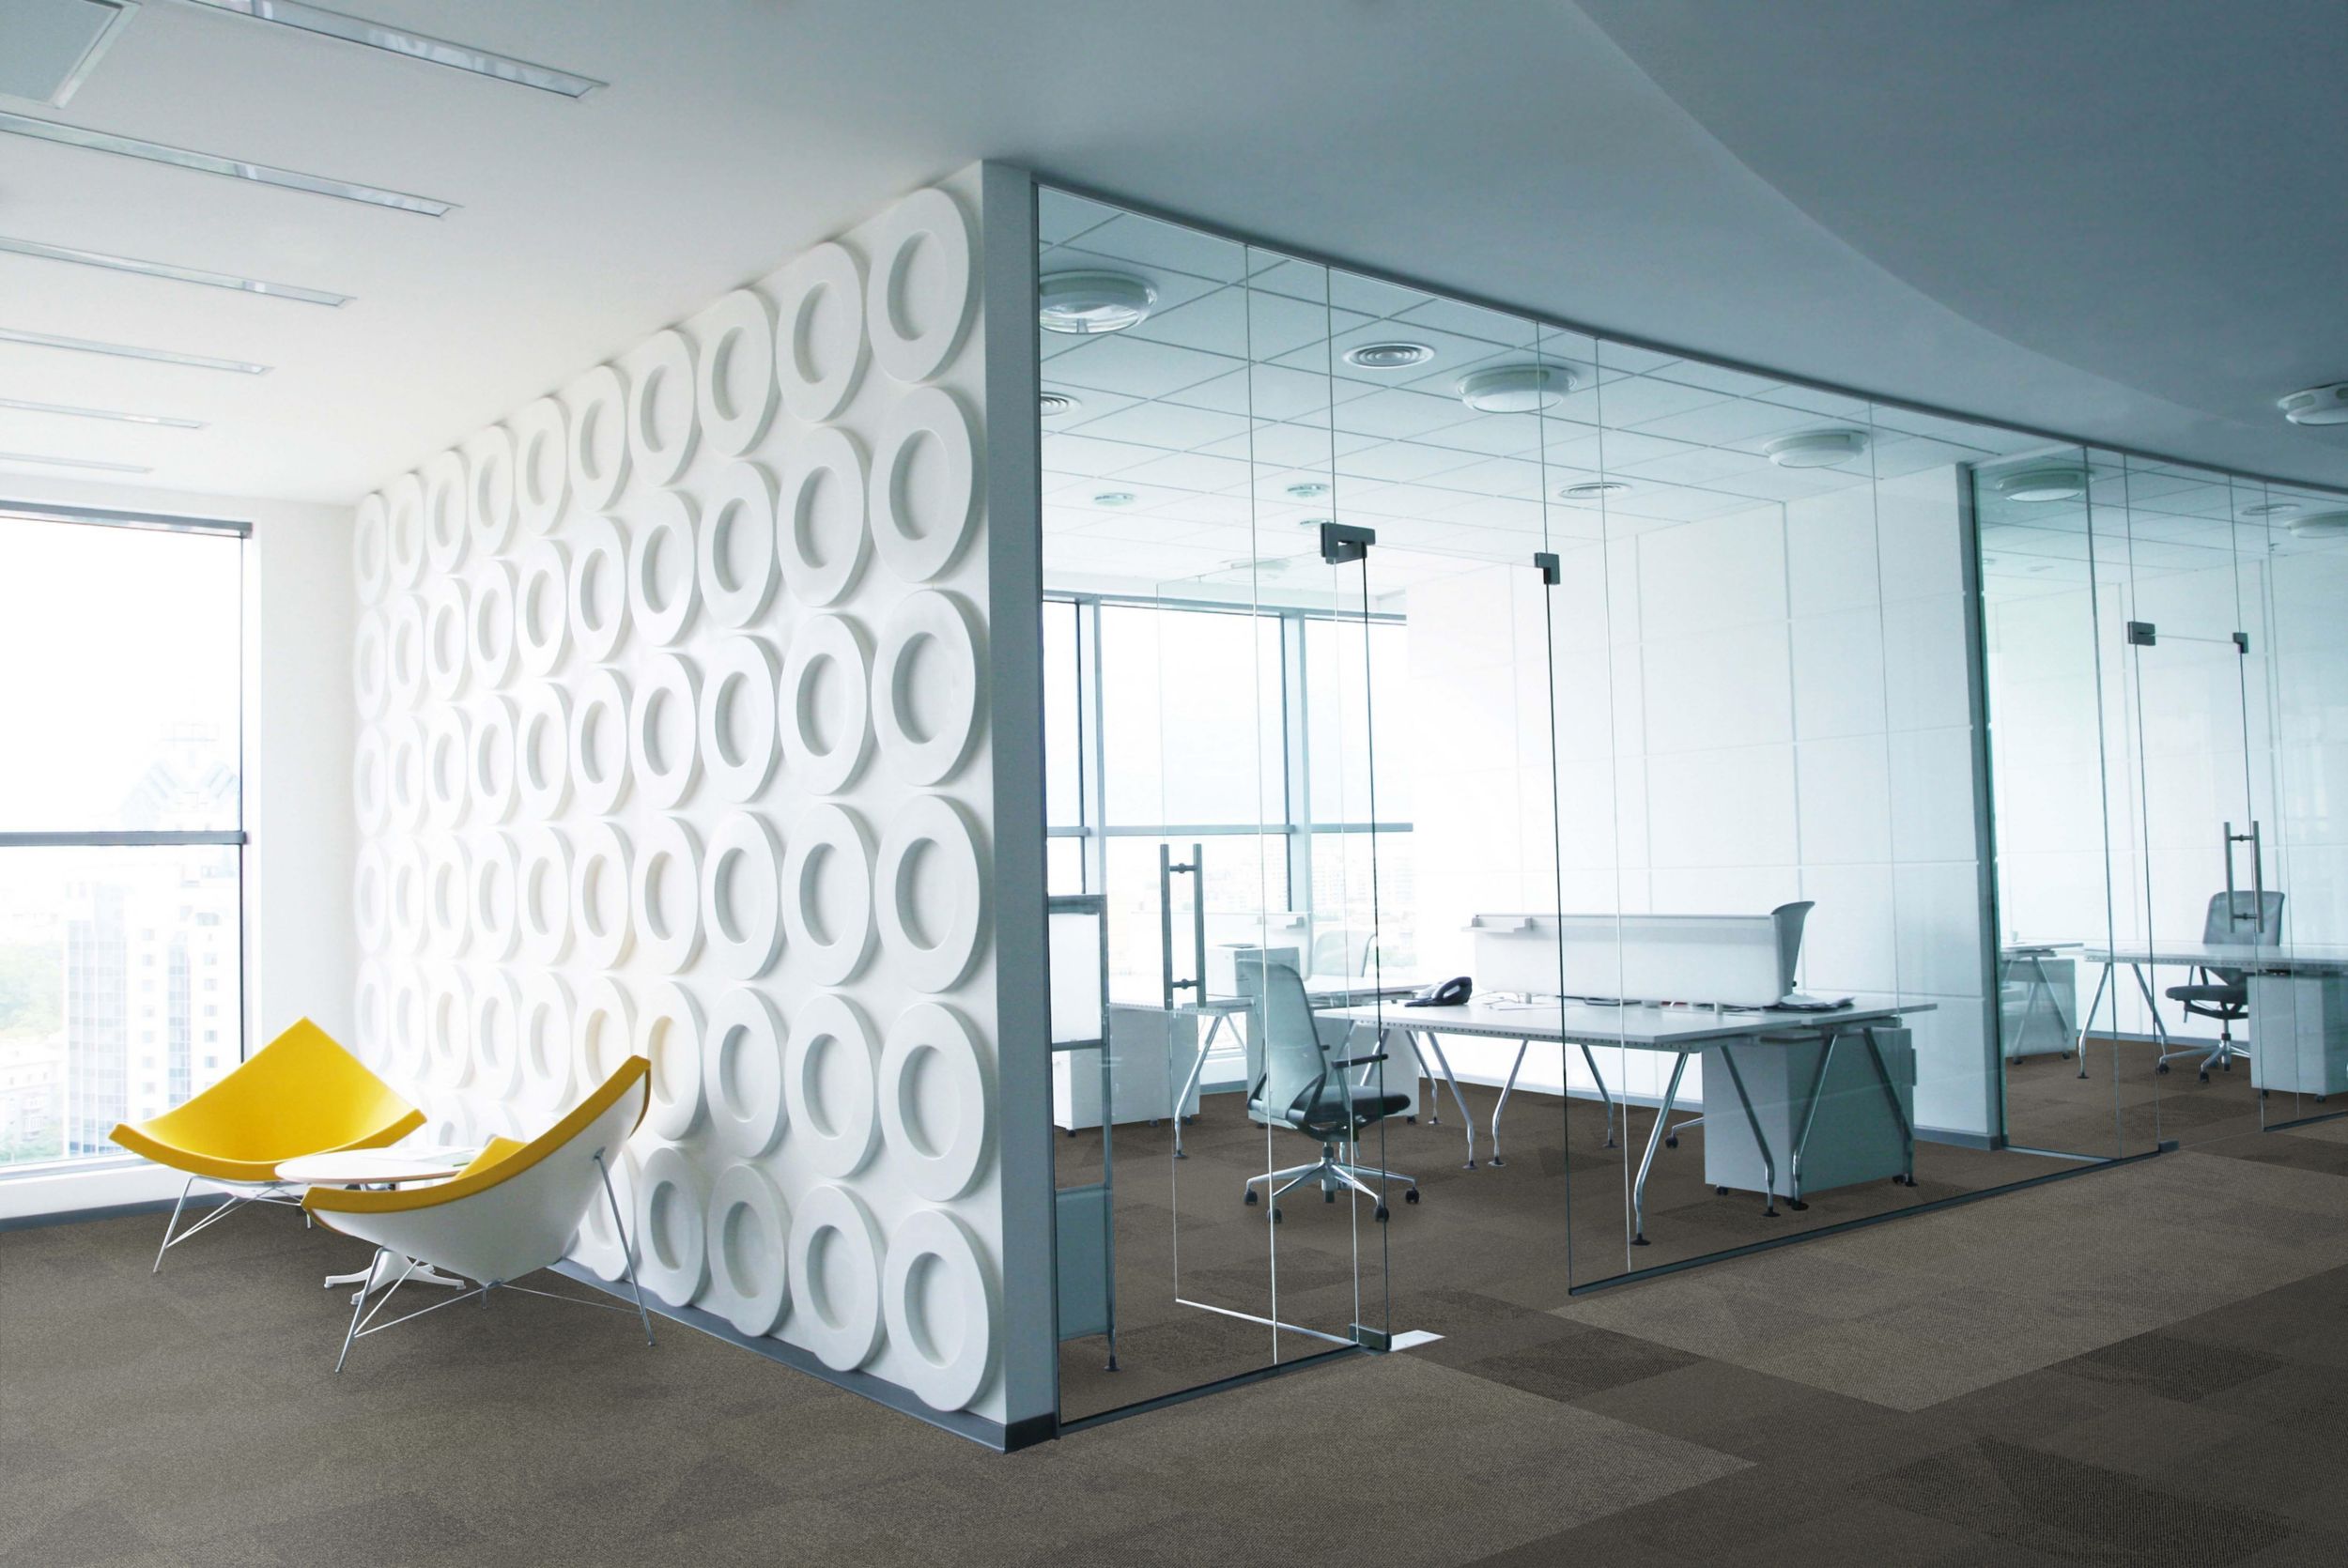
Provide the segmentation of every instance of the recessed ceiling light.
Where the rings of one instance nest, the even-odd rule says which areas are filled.
[[[1800,433],[1770,441],[1762,449],[1767,458],[1778,467],[1798,469],[1832,467],[1863,453],[1868,446],[1868,433],[1854,429],[1832,429]]]
[[[1468,374],[1459,384],[1459,393],[1467,407],[1479,412],[1517,413],[1537,411],[1556,405],[1575,385],[1571,372],[1562,365],[1527,363],[1490,367]]]
[[[1060,417],[1077,410],[1081,406],[1080,400],[1072,394],[1058,392],[1046,391],[1040,394],[1039,405],[1041,417],[1049,418]]]
[[[270,367],[265,364],[15,330],[0,328],[0,342],[29,346],[102,354],[190,367],[249,375],[266,375]]]
[[[1626,493],[1633,487],[1629,482],[1608,480],[1575,484],[1560,488],[1556,493],[1562,499],[1572,500],[1591,500],[1616,494]]]
[[[335,308],[349,301],[351,297],[303,287],[243,278],[201,269],[0,236],[0,252],[131,272],[141,275],[226,288]]]
[[[23,412],[99,419],[147,425],[187,429],[203,429],[204,422],[172,416],[150,415],[107,410],[83,407],[0,397],[0,407]]]
[[[2290,501],[2265,501],[2247,505],[2241,508],[2239,515],[2246,518],[2268,518],[2289,516],[2298,513],[2303,509],[2298,503]]]
[[[1089,270],[1057,273],[1043,277],[1039,284],[1039,323],[1043,329],[1061,333],[1086,335],[1123,331],[1145,319],[1157,300],[1157,290],[1142,279],[1120,272]]]
[[[0,452],[0,463],[30,464],[131,474],[151,473],[151,469],[142,466],[107,461]]]
[[[2348,511],[2330,511],[2294,518],[2287,526],[2294,538],[2331,538],[2348,535]]]
[[[1121,507],[1134,504],[1138,498],[1133,493],[1121,491],[1107,491],[1095,494],[1092,499],[1094,504],[1104,507]]]
[[[454,209],[452,203],[95,131],[0,110],[0,131],[89,150],[96,150],[280,188],[436,217]]]
[[[1417,366],[1432,359],[1435,351],[1428,345],[1404,340],[1364,345],[1346,351],[1342,357],[1347,362],[1360,369],[1375,371],[1395,371]]]
[[[2278,407],[2291,423],[2303,425],[2335,425],[2348,423],[2348,382],[2336,382],[2296,392],[2278,400]]]
[[[1293,499],[1302,500],[1317,499],[1330,493],[1330,487],[1327,484],[1317,482],[1305,482],[1291,484],[1286,487],[1286,494]]]
[[[2000,496],[2011,500],[2029,503],[2047,503],[2078,499],[2086,493],[2090,477],[2087,470],[2074,466],[2045,466],[2004,475],[1994,483]]]
[[[458,44],[419,33],[285,0],[194,0],[197,4],[399,54],[418,60],[577,99],[603,84],[597,80]]]
[[[8,7],[8,50],[0,55],[0,96],[21,98],[63,106],[91,72],[98,61],[139,8],[136,0],[52,0],[32,4],[15,0]]]

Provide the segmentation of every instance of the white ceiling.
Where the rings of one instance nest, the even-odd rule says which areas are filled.
[[[608,81],[576,102],[170,0],[149,0],[65,111],[0,100],[1,108],[456,202],[436,220],[0,135],[0,233],[348,293],[339,311],[0,254],[0,326],[269,362],[256,378],[0,344],[0,396],[201,419],[197,431],[0,410],[0,449],[145,468],[127,482],[217,492],[343,500],[868,212],[890,194],[986,156],[1444,288],[1887,394],[2312,482],[2348,482],[2348,435],[2290,428],[2260,401],[2348,367],[2342,315],[2307,283],[2334,277],[2347,173],[2332,138],[2229,109],[2313,69],[2334,82],[2341,30],[2299,5],[2223,8],[2231,36],[2186,64],[2124,41],[2145,8],[2103,0],[2051,6],[1954,0],[1928,24],[1885,7],[1801,0],[1767,8],[1656,3],[1645,32],[1630,8],[1588,0],[1630,53],[1571,4],[1429,9],[1327,0],[1110,8],[1066,0],[747,1],[690,9],[639,1],[333,0],[337,8]],[[1400,391],[1375,407],[1390,453],[1398,486],[1439,478],[1444,427]],[[1935,141],[2071,92],[2092,79],[2093,115],[2036,114],[2028,139]],[[1822,20],[1831,72],[1759,68]],[[1822,97],[1846,115],[1899,115],[1896,135],[1861,134],[1811,110]],[[1944,46],[1970,92],[1909,92]],[[2113,266],[2112,249],[2166,255],[2190,240],[2194,265]],[[2051,208],[2076,216],[2041,246],[2014,224]],[[1730,25],[1738,11],[1779,19],[1779,33]],[[2119,131],[2150,116],[2164,133],[2129,144]]]

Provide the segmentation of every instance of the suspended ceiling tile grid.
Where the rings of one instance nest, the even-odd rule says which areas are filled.
[[[905,1388],[935,1407],[1001,1419],[1000,1222],[983,682],[982,345],[976,169],[920,192],[397,478],[358,513],[356,668],[360,1049],[457,1142],[535,1133],[634,1053],[652,1061],[652,1107],[615,1173],[647,1290]],[[624,1270],[619,1238],[601,1212],[580,1229],[572,1255],[609,1280]]]

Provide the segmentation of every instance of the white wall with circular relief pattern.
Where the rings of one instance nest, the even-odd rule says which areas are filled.
[[[999,1194],[985,662],[985,446],[978,170],[903,201],[391,480],[357,512],[353,810],[359,822],[360,1049],[454,1137],[542,1130],[632,1053],[654,1059],[653,1104],[618,1182],[647,1291],[904,1388],[939,1408],[1003,1416]],[[574,1256],[606,1279],[621,1271],[608,1212],[582,1228]],[[909,1292],[914,1275],[949,1280],[950,1291]]]

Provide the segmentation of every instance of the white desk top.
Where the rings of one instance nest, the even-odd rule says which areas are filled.
[[[1367,977],[1309,976],[1303,981],[1309,1005],[1319,1011],[1383,1000],[1406,998],[1430,982],[1417,978],[1388,978],[1382,982]],[[1228,1014],[1254,1010],[1258,999],[1244,996],[1214,996],[1200,1003],[1179,1003],[1171,1011],[1180,1014]]]
[[[331,1186],[392,1185],[445,1179],[452,1176],[480,1152],[478,1148],[423,1146],[409,1148],[363,1149],[301,1157],[281,1162],[276,1169],[280,1179],[299,1184]]]
[[[1472,1003],[1449,1007],[1351,1007],[1330,1010],[1326,1016],[1356,1022],[1444,1033],[1680,1052],[1710,1041],[1747,1038],[1771,1033],[1803,1032],[1885,1022],[1905,1014],[1932,1010],[1933,1004],[1861,1004],[1831,1012],[1769,1009],[1713,1012],[1710,1008],[1639,1007],[1608,1007],[1583,1004],[1506,1007]]]
[[[2150,942],[2083,943],[2080,954],[2092,962],[2198,966],[2275,973],[2337,974],[2348,971],[2348,945],[2313,944],[2219,945],[2162,939]]]

